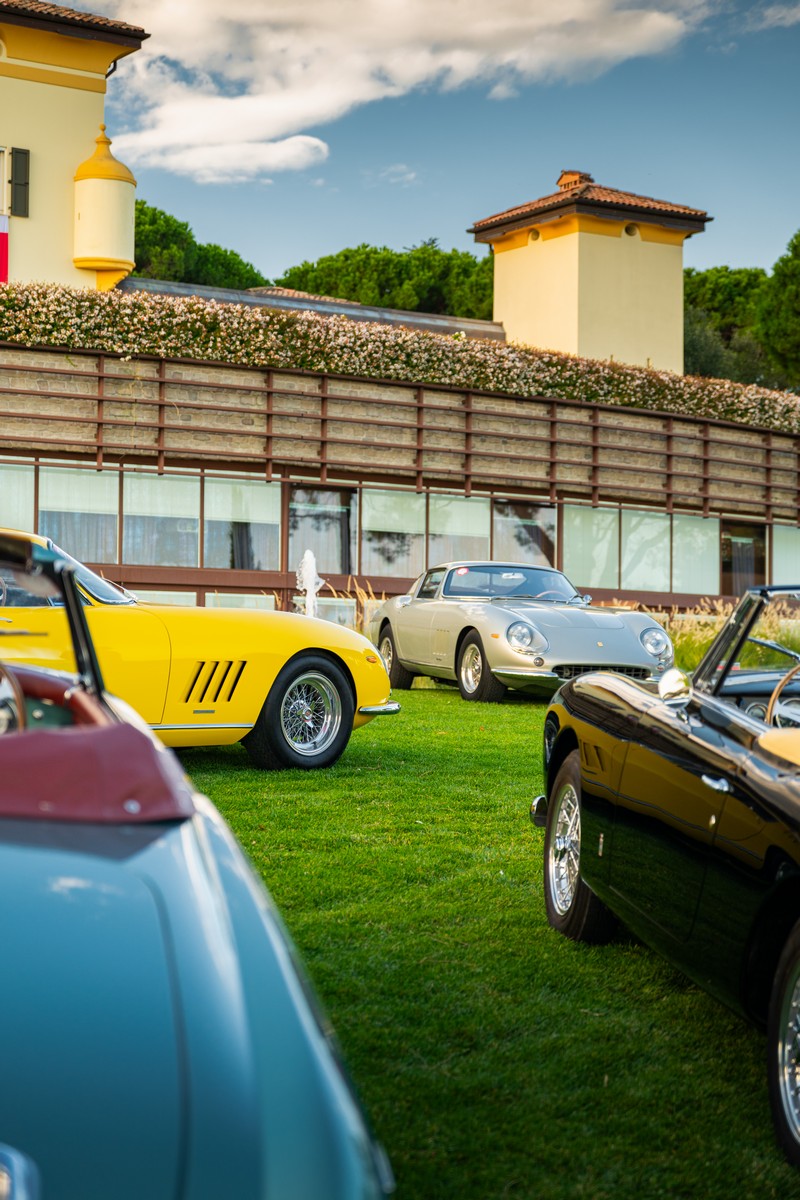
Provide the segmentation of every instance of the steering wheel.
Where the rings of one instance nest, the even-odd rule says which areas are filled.
[[[539,600],[551,597],[557,599],[563,599],[563,594],[557,590],[551,589],[539,593],[533,598]]]
[[[23,690],[17,678],[8,667],[0,662],[0,733],[25,730],[27,723],[27,715]]]
[[[768,704],[765,716],[765,720],[767,724],[772,724],[779,698],[790,681],[796,677],[800,672],[800,663],[798,663],[778,682],[771,695]]]

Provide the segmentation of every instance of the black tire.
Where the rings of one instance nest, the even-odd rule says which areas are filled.
[[[793,928],[782,953],[774,980],[769,1010],[767,1046],[768,1050],[767,1074],[769,1095],[776,1138],[787,1160],[795,1166],[800,1166],[800,921]]]
[[[563,935],[577,941],[598,943],[608,941],[615,929],[616,920],[611,912],[594,894],[583,881],[580,870],[581,790],[579,750],[569,754],[558,771],[548,802],[544,848],[544,888],[547,917],[551,926]]]
[[[505,696],[507,688],[493,676],[486,660],[484,649],[479,635],[473,631],[465,639],[458,652],[457,671],[458,686],[463,699],[473,701],[495,703],[501,701]]]
[[[407,690],[411,688],[415,675],[404,667],[397,657],[397,652],[393,634],[389,626],[385,626],[380,635],[378,649],[384,662],[389,678],[391,687],[401,690]]]
[[[285,666],[273,684],[254,727],[242,741],[253,764],[262,769],[307,768],[329,767],[339,759],[352,733],[355,704],[351,686],[342,669],[324,656],[308,654],[296,659]]]

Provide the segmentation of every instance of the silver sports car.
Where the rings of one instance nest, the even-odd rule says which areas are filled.
[[[382,655],[394,688],[409,688],[416,674],[457,682],[464,700],[499,701],[509,687],[548,699],[562,683],[588,671],[607,668],[639,680],[657,679],[673,663],[673,649],[668,635],[654,619],[643,613],[588,606],[592,597],[580,595],[561,572],[551,568],[499,562],[453,562],[431,569],[417,580],[408,594],[390,599],[380,606],[370,624],[370,637]]]

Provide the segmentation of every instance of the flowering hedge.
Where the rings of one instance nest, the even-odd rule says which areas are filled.
[[[125,357],[185,358],[263,368],[296,369],[531,396],[549,396],[604,404],[625,405],[699,417],[717,418],[794,434],[800,433],[800,403],[796,395],[728,381],[684,377],[666,372],[585,359],[512,344],[447,335],[306,312],[290,312],[183,297],[160,296],[147,293],[99,292],[51,285],[14,283],[0,286],[0,341],[28,346],[47,346],[115,353]]]

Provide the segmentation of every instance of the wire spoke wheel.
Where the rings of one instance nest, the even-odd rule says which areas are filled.
[[[286,691],[281,707],[280,719],[283,736],[294,751],[302,755],[316,755],[323,751],[335,740],[340,728],[342,716],[342,707],[339,693],[328,678],[321,673],[310,671],[299,676]]]
[[[800,1142],[800,961],[798,961],[785,989],[778,1033],[778,1078],[780,1099],[787,1125],[794,1133],[795,1138]]]
[[[613,934],[616,921],[611,912],[587,885],[581,870],[581,772],[579,751],[574,749],[563,761],[554,780],[548,801],[543,868],[546,913],[550,925],[565,936],[577,941],[606,942]],[[551,754],[557,751],[557,740],[553,740]]]
[[[572,783],[566,783],[556,798],[557,811],[553,835],[551,839],[547,865],[550,893],[555,909],[562,915],[568,914],[574,902],[580,874],[580,807],[578,797]]]

